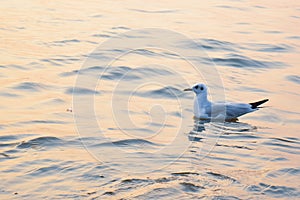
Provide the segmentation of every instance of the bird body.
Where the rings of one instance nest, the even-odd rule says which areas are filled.
[[[244,103],[222,102],[210,102],[207,97],[207,88],[205,84],[199,83],[188,89],[185,89],[185,91],[193,91],[196,95],[194,99],[194,115],[196,118],[203,119],[218,119],[231,120],[235,120],[239,117],[245,114],[253,112],[259,109],[259,106],[269,100],[267,99],[251,103]]]

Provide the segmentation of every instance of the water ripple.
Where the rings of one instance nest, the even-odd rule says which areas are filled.
[[[49,44],[53,46],[63,46],[69,44],[80,43],[81,41],[77,39],[66,39],[68,40],[54,41],[50,43]]]
[[[230,42],[224,41],[213,39],[204,39],[200,40],[200,42],[201,46],[206,50],[215,51],[235,52],[239,52],[238,48],[241,48],[238,45]]]
[[[0,199],[173,199],[300,199],[299,177],[300,173],[299,162],[300,149],[299,128],[299,109],[296,105],[299,95],[300,76],[297,67],[300,37],[296,30],[300,9],[294,1],[287,2],[287,6],[277,2],[250,3],[242,4],[240,0],[224,1],[208,1],[204,4],[186,4],[182,1],[164,2],[149,4],[133,2],[129,3],[113,3],[97,1],[69,3],[61,6],[50,2],[41,6],[29,1],[25,5],[11,1],[2,1],[2,18],[6,19],[0,29],[5,41],[1,49],[0,75],[2,82],[0,90],[1,105],[0,140]],[[224,84],[228,86],[228,97],[236,90],[240,90],[252,97],[266,94],[279,99],[272,101],[274,106],[242,118],[238,121],[225,123],[193,122],[192,115],[193,93],[183,93],[184,83],[173,81],[180,76],[192,84],[197,81],[215,82],[209,71],[214,67],[209,57],[216,63],[216,69],[224,79]],[[73,94],[99,97],[95,115],[105,128],[96,131],[87,123],[85,129],[86,137],[80,138],[71,122],[72,113],[65,111],[71,103]],[[153,42],[159,39],[145,30],[134,35],[126,32],[140,26],[144,22],[170,29],[170,25],[196,37],[195,41],[177,41],[174,37],[160,40],[162,45],[172,41],[172,46],[191,56],[182,57],[174,51],[156,48]],[[121,106],[119,114],[126,113],[134,126],[130,125],[122,115],[115,121],[111,115],[111,107],[102,109],[110,100],[111,89],[116,83],[119,90],[115,90],[113,99],[121,99],[132,92],[131,87],[136,89],[130,100],[130,106]],[[78,74],[99,82],[97,89],[83,86],[72,88]],[[147,46],[140,45],[140,49],[132,49],[118,44],[107,45],[113,37],[119,38],[125,44],[138,38]],[[175,98],[189,102],[180,105],[188,115],[179,112]],[[201,66],[199,75],[188,68],[192,63]],[[173,83],[162,86],[151,80],[166,80]],[[170,117],[164,122],[159,117],[163,111]],[[124,24],[116,25],[111,23],[121,17]],[[167,104],[166,110],[156,106],[162,102]],[[84,70],[79,67],[86,58],[92,62],[85,62]],[[194,52],[210,52],[193,57]],[[95,159],[88,153],[99,156],[104,159]],[[106,60],[111,66],[100,65]],[[220,26],[214,26],[217,17]],[[266,85],[265,89],[260,89],[259,84]],[[82,141],[87,142],[88,146],[83,146]],[[124,33],[122,39],[118,33]],[[107,44],[98,43],[107,40]],[[148,173],[138,173],[153,170]],[[122,121],[124,129],[120,127]]]
[[[232,182],[239,182],[237,180],[228,176],[220,174],[221,173],[211,172],[207,172],[207,174],[211,175],[219,179],[224,180],[230,180]]]
[[[280,52],[284,53],[286,52],[290,52],[294,51],[294,48],[286,44],[276,44],[278,45],[270,44],[255,44],[251,43],[247,45],[246,49],[253,50],[251,51],[271,52],[275,52],[280,53]]]
[[[21,142],[18,146],[17,144],[17,148],[22,148],[20,149],[29,148],[33,148],[50,147],[54,147],[63,145],[64,141],[63,140],[56,137],[37,137],[39,138],[30,139],[32,140]]]
[[[123,140],[115,141],[110,142],[100,143],[95,146],[109,146],[132,147],[136,146],[143,147],[160,146],[162,145],[153,142],[147,141],[149,140],[139,139],[127,139]]]
[[[29,121],[19,122],[19,124],[64,124],[67,122],[56,120],[33,120]]]
[[[300,76],[294,75],[290,75],[286,77],[287,80],[297,84],[300,84]]]
[[[41,83],[31,82],[22,82],[24,83],[19,83],[18,85],[13,87],[13,89],[25,91],[36,92],[38,92],[45,89],[49,89],[49,86]]]
[[[227,52],[239,52],[239,50],[240,46],[236,44],[230,42],[213,39],[207,39],[203,38],[205,39],[201,39],[194,41],[180,41],[178,44],[179,46],[184,48],[195,49],[204,48],[204,50],[210,51],[214,51],[218,52],[222,51]]]
[[[112,27],[112,30],[130,30],[131,28],[123,26],[115,26],[117,27]]]
[[[111,36],[107,34],[93,34],[92,37],[97,37],[106,38],[110,38]]]
[[[139,92],[134,94],[142,97],[153,98],[161,98],[163,99],[168,98],[175,99],[182,94],[182,90],[169,86],[167,86],[160,89],[153,90],[144,92]]]
[[[50,64],[56,66],[65,66],[67,64],[72,64],[72,63],[80,61],[80,58],[68,56],[65,56],[61,55],[63,56],[58,56],[50,58],[44,58],[39,60],[43,63],[45,63]]]
[[[78,87],[75,88],[72,87],[68,88],[65,92],[65,94],[74,95],[74,94],[79,95],[87,95],[96,94],[100,94],[100,92],[86,88],[82,88]]]
[[[20,97],[20,95],[6,92],[0,92],[0,96],[7,97],[15,98],[16,97]]]
[[[264,183],[259,183],[259,186],[254,186],[253,189],[255,188],[256,191],[259,191],[268,194],[273,197],[278,198],[289,197],[293,196],[294,197],[300,197],[300,193],[294,188],[285,186],[275,185],[271,185]]]
[[[182,190],[186,192],[198,192],[202,189],[204,189],[204,187],[202,186],[196,185],[192,183],[188,182],[181,182],[180,184],[183,188]]]
[[[158,13],[156,14],[171,13],[177,12],[180,10],[155,10],[157,11],[153,10],[152,11],[150,10],[136,9],[127,9],[132,11],[144,13],[154,14]]]
[[[3,68],[11,68],[21,70],[27,70],[27,68],[23,66],[20,65],[10,64],[11,65],[1,66]]]
[[[229,54],[224,58],[212,58],[212,61],[216,63],[216,65],[233,67],[242,68],[255,68],[259,69],[268,68],[283,68],[281,67],[286,66],[284,63],[272,61],[265,61],[253,59],[248,57],[237,54]]]

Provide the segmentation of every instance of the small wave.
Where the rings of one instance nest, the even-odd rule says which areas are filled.
[[[228,52],[229,51],[234,52],[238,52],[238,50],[239,46],[235,44],[230,42],[224,41],[213,39],[203,39],[199,41],[201,42],[200,43],[203,48],[207,50],[214,51],[224,51]]]
[[[286,77],[287,80],[297,84],[300,84],[300,76],[294,75],[290,75]]]
[[[242,86],[238,88],[240,89],[238,90],[243,91],[248,91],[253,92],[262,93],[266,94],[270,92],[269,91],[259,88],[250,87]]]
[[[253,51],[268,52],[278,52],[278,53],[282,52],[282,53],[286,52],[290,52],[294,50],[293,47],[290,46],[285,44],[279,44],[275,45],[271,44],[254,44],[252,43],[247,45],[249,46],[245,48]]]
[[[115,192],[111,191],[107,191],[103,193],[102,196],[111,196],[115,195]]]
[[[9,136],[0,136],[0,140],[1,142],[4,141],[9,141],[19,139],[15,136],[7,135]]]
[[[60,98],[52,98],[54,99],[50,99],[46,101],[42,102],[42,104],[50,106],[48,105],[56,105],[60,104],[65,103],[65,100],[64,100]]]
[[[95,14],[90,17],[97,18],[102,18],[104,16],[100,14]]]
[[[119,80],[121,79],[126,80],[130,80],[139,79],[141,78],[131,73],[133,69],[129,67],[125,66],[119,66],[117,67],[111,67],[106,69],[102,75],[101,73],[99,79],[114,80]]]
[[[142,147],[160,146],[160,144],[155,143],[142,139],[124,139],[126,140],[121,140],[117,141],[107,142],[94,145],[95,146],[105,146],[112,147],[110,146],[127,147],[137,146]]]
[[[27,173],[27,175],[34,177],[41,177],[55,174],[61,170],[62,170],[61,166],[57,165],[50,165],[52,166],[42,167],[38,168],[31,171],[32,172]]]
[[[170,58],[173,59],[181,59],[180,55],[176,54],[176,53],[160,50],[160,51],[156,49],[154,52],[154,50],[146,49],[137,49],[131,52],[131,53],[145,56],[152,57]]]
[[[222,5],[217,5],[219,6],[215,6],[219,8],[231,9],[231,10],[246,11],[250,9],[246,8],[238,7],[234,6]]]
[[[141,79],[147,77],[147,78],[151,77],[164,76],[172,75],[173,73],[168,70],[155,67],[146,67],[132,68],[124,66],[118,66],[120,67],[115,67],[107,68],[107,70],[99,77],[109,80],[120,80],[118,79],[127,80],[134,80]]]
[[[12,64],[10,65],[4,66],[2,67],[8,68],[12,68],[22,70],[27,70],[27,68],[19,65]]]
[[[131,53],[133,53],[146,56],[161,56],[161,54],[155,52],[147,49],[138,49],[136,50],[135,50]]]
[[[214,176],[216,178],[223,180],[229,180],[233,182],[239,182],[237,180],[228,176],[220,174],[221,173],[211,172],[207,172],[207,174]]]
[[[80,40],[76,39],[68,39],[66,40],[54,41],[50,43],[50,45],[61,46],[68,44],[78,43],[82,42]]]
[[[15,94],[6,92],[0,92],[0,96],[9,97],[16,98],[14,97],[19,97],[20,95]]]
[[[140,139],[125,139],[127,140],[122,140],[113,142],[113,144],[118,145],[128,145],[135,144],[148,145],[152,145],[156,146],[157,144],[154,143],[146,140]]]
[[[66,124],[66,122],[57,120],[30,120],[32,121],[26,121],[20,122],[17,124]]]
[[[131,179],[125,179],[120,182],[122,183],[126,183],[124,184],[132,183],[137,184],[145,182],[149,182],[149,180],[145,179],[129,178]]]
[[[130,28],[128,27],[122,26],[118,26],[116,27],[112,27],[113,30],[130,30]]]
[[[257,185],[252,185],[247,188],[249,191],[254,192],[260,192],[271,196],[277,198],[282,198],[287,197],[287,196],[291,198],[292,197],[300,196],[299,191],[298,193],[297,189],[291,187],[276,185],[271,185],[264,183],[260,183]]]
[[[190,49],[196,49],[203,48],[208,51],[216,51],[235,52],[239,52],[238,47],[239,49],[239,46],[235,44],[230,42],[213,39],[198,39],[200,40],[192,41],[180,41],[178,44],[179,46]]]
[[[152,68],[154,67],[141,67],[139,68],[133,69],[134,72],[138,74],[138,76],[148,76],[146,77],[151,76],[164,76],[171,75],[174,73],[169,71],[169,70],[156,67]]]
[[[72,94],[81,95],[86,95],[97,94],[101,94],[97,91],[85,88],[75,87],[77,88],[70,87],[72,88],[68,88],[65,92],[65,94],[74,95]]]
[[[63,140],[56,137],[37,137],[39,138],[35,138],[28,141],[22,142],[18,145],[17,144],[17,148],[23,149],[26,148],[35,148],[46,147],[50,147],[61,146],[64,142]]]
[[[270,31],[264,31],[264,33],[273,34],[282,34],[283,32],[282,31],[272,30]]]
[[[294,176],[295,175],[300,175],[300,168],[283,168],[285,169],[280,169],[279,172],[280,174],[284,173],[285,175],[287,173]]]
[[[10,158],[10,156],[4,153],[0,153],[0,155],[6,158]]]
[[[187,176],[192,175],[190,176],[201,175],[199,173],[187,171],[185,172],[177,172],[171,173],[171,175],[178,176]]]
[[[44,62],[45,62],[54,66],[63,66],[61,63],[57,62],[53,61],[55,60],[49,59],[42,59],[39,61]]]
[[[55,56],[57,57],[49,58],[40,59],[41,62],[45,62],[55,66],[65,66],[67,64],[72,64],[72,63],[80,61],[80,58],[68,56]]]
[[[173,73],[166,69],[162,69],[157,67],[146,67],[132,68],[125,66],[119,66],[115,67],[110,67],[105,69],[99,69],[99,73],[98,74],[100,79],[111,80],[121,80],[119,79],[126,80],[134,80],[151,77],[164,76],[172,75]],[[84,70],[83,73],[86,71],[88,70]],[[78,72],[81,73],[81,72],[82,71]],[[93,69],[88,69],[91,70]]]
[[[242,200],[240,198],[233,196],[225,196],[227,195],[223,196],[225,195],[219,196],[221,195],[216,195],[215,197],[214,195],[212,199],[215,200]]]
[[[287,39],[300,40],[300,36],[290,36],[288,37],[287,38]]]
[[[291,143],[295,143],[300,144],[297,138],[273,138],[271,139],[277,140],[283,142]]]
[[[100,73],[101,72],[106,68],[102,66],[90,66],[92,67],[85,68],[80,70],[80,72],[84,72],[82,73],[86,72],[90,72],[93,73],[97,72]]]
[[[149,10],[135,9],[129,9],[129,10],[137,12],[146,13],[155,14],[158,13],[156,14],[170,13],[174,13],[179,11],[177,10],[155,10],[157,11],[153,10],[151,11]]]
[[[65,72],[58,74],[62,77],[66,77],[80,74],[84,74],[99,75],[104,71],[105,67],[97,66],[91,66],[93,67],[84,68],[79,70],[74,70],[69,72]]]
[[[160,199],[163,197],[170,197],[168,188],[161,188],[155,187],[156,185],[167,184],[173,180],[168,177],[164,177],[153,179],[149,177],[145,178],[128,178],[122,179],[119,183],[115,183],[113,184],[114,186],[109,188],[109,191],[105,191],[102,195],[104,196],[108,196],[117,195],[121,193],[123,197],[129,198],[132,199]],[[138,189],[143,189],[140,191],[145,190],[141,193],[137,194],[132,193],[132,191],[136,191]],[[114,182],[119,180],[114,180],[110,182]],[[162,194],[166,194],[167,195],[162,195]]]
[[[258,5],[252,6],[255,8],[263,9],[267,9],[267,7]]]
[[[75,76],[73,75],[84,74],[94,76],[99,76],[99,79],[112,80],[134,80],[141,79],[147,77],[151,77],[164,76],[173,75],[174,73],[170,71],[169,70],[151,66],[152,67],[146,67],[132,68],[125,66],[121,66],[107,67],[107,68],[99,66],[93,66],[91,67],[79,70],[74,70],[69,72],[65,72],[58,74],[62,77]]]
[[[263,143],[263,144],[273,148],[277,150],[278,151],[284,152],[288,152],[294,154],[298,154],[300,153],[299,148],[299,142],[296,142],[280,138],[271,138],[269,139]]]
[[[233,145],[227,145],[218,143],[218,144],[215,145],[218,146],[225,147],[234,148],[243,149],[250,150],[254,150],[250,148],[245,146]]]
[[[80,169],[85,168],[89,165],[88,164],[78,163],[72,160],[72,161],[68,160],[68,161],[57,159],[43,159],[43,158],[36,160],[37,159],[31,160],[26,161],[22,164],[31,168],[26,172],[25,176],[35,177],[36,178],[40,178],[46,176],[56,176],[57,174],[61,174],[62,171],[64,175],[65,174],[70,173],[75,170],[79,170]],[[82,172],[81,177],[84,177],[85,173],[84,175]],[[55,180],[60,182],[59,178]],[[96,176],[94,177],[100,177],[98,176],[94,175]]]
[[[179,189],[176,189],[171,186],[167,187],[158,187],[153,189],[153,188],[138,196],[135,196],[135,199],[181,199],[177,197],[179,197],[181,192]]]
[[[178,98],[182,93],[182,91],[176,88],[169,86],[167,86],[160,89],[150,91],[142,92],[138,92],[137,95],[142,97],[153,98],[160,98],[164,99],[165,98],[172,98],[170,99]]]
[[[13,87],[13,89],[27,91],[36,92],[49,88],[49,86],[39,83],[33,82],[25,82],[18,84],[19,85]]]
[[[227,58],[212,58],[213,62],[214,62],[218,65],[223,66],[235,67],[240,68],[256,68],[260,69],[267,68],[280,68],[286,65],[284,63],[278,62],[272,61],[274,62],[268,61],[264,61],[252,59],[248,57],[236,54],[230,54],[225,57]]]
[[[13,147],[17,145],[18,144],[20,143],[17,142],[12,142],[8,143],[0,143],[0,148]]]
[[[96,37],[105,38],[110,38],[111,36],[107,34],[93,34],[92,37]]]
[[[203,186],[199,186],[189,182],[182,182],[179,184],[183,187],[183,191],[188,192],[199,192],[200,189],[204,189],[204,188]]]

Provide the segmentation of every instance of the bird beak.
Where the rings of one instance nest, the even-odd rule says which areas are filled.
[[[192,91],[192,89],[190,88],[186,88],[188,89],[184,89],[183,91]]]

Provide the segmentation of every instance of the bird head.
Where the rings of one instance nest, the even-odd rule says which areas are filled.
[[[196,95],[200,95],[202,94],[206,95],[207,93],[207,88],[205,84],[201,83],[198,83],[196,84],[191,88],[184,89],[184,91],[193,91]]]

